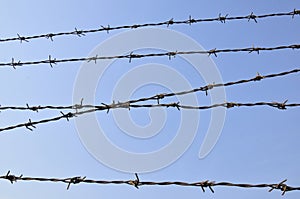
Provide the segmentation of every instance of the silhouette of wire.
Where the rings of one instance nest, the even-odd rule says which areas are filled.
[[[157,94],[152,96],[127,101],[122,103],[127,104],[131,104],[131,105],[135,103],[148,101],[152,100],[156,100],[159,105],[159,101],[165,98],[169,97],[182,95],[199,92],[202,91],[206,92],[206,96],[208,91],[214,88],[220,87],[224,87],[241,84],[260,81],[260,80],[272,78],[276,77],[285,76],[291,74],[300,72],[299,68],[291,70],[267,75],[260,75],[259,73],[253,78],[246,79],[235,81],[224,83],[219,83],[209,84],[205,86],[200,87],[185,91],[175,92]],[[37,111],[41,110],[49,109],[52,110],[61,110],[72,109],[77,111],[81,109],[93,108],[97,108],[97,106],[91,105],[83,105],[83,99],[82,99],[80,104],[71,105],[65,106],[54,106],[50,105],[44,106],[39,105],[37,106],[29,106],[27,103],[26,106],[0,106],[0,110],[27,110],[39,112]]]
[[[80,111],[76,110],[75,112],[69,112],[65,114],[61,111],[61,115],[56,117],[41,120],[37,121],[31,121],[31,119],[27,122],[14,125],[6,127],[0,128],[0,132],[14,129],[22,127],[25,127],[31,131],[35,128],[37,124],[41,124],[46,123],[57,121],[65,118],[68,122],[70,118],[72,118],[81,115],[93,112],[102,111],[106,110],[107,114],[111,109],[126,109],[130,110],[132,108],[155,108],[160,107],[169,108],[177,108],[178,110],[183,109],[190,109],[205,110],[220,107],[230,108],[235,107],[246,107],[263,106],[267,106],[283,110],[289,107],[300,107],[300,103],[295,103],[287,104],[287,100],[283,102],[265,102],[245,103],[227,102],[216,104],[205,106],[196,106],[182,105],[178,102],[162,104],[131,104],[128,102],[120,102],[116,103],[114,102],[111,104],[106,104],[102,103],[102,105],[98,106],[94,106],[94,107],[86,110]]]
[[[138,174],[135,174],[136,179],[132,180],[98,180],[88,179],[84,177],[79,176],[67,178],[53,178],[31,177],[25,177],[22,175],[18,176],[10,174],[10,170],[6,175],[0,177],[0,179],[4,179],[10,181],[12,184],[18,181],[29,181],[46,182],[59,183],[63,183],[67,184],[67,190],[69,189],[71,184],[81,184],[79,183],[93,184],[108,185],[106,184],[127,185],[133,186],[137,189],[142,186],[168,186],[173,185],[187,187],[200,187],[204,193],[205,192],[205,188],[209,188],[212,193],[214,193],[213,187],[221,186],[226,187],[252,188],[269,188],[269,193],[275,189],[281,191],[283,196],[286,192],[293,191],[299,191],[300,187],[293,187],[284,183],[288,180],[284,180],[279,183],[267,184],[266,183],[262,184],[250,184],[242,183],[222,182],[218,182],[206,180],[204,181],[194,182],[172,181],[163,181],[159,182],[149,181],[140,181]]]
[[[138,24],[118,26],[112,27],[109,25],[106,27],[101,25],[100,28],[85,30],[78,30],[76,27],[74,31],[65,32],[51,33],[29,36],[20,36],[18,33],[16,37],[1,39],[0,38],[0,42],[17,41],[24,42],[28,42],[33,39],[44,38],[50,39],[52,42],[54,37],[63,36],[67,36],[74,35],[80,37],[85,36],[86,34],[98,32],[105,32],[109,33],[109,31],[125,29],[133,29],[145,27],[166,26],[168,27],[172,25],[187,24],[191,25],[196,23],[207,22],[220,21],[218,22],[225,23],[226,21],[239,20],[247,20],[248,22],[251,20],[255,21],[257,24],[257,20],[265,18],[285,16],[292,16],[293,19],[295,15],[300,15],[300,10],[293,9],[295,10],[288,12],[274,13],[259,15],[255,15],[252,11],[250,15],[240,16],[235,16],[231,17],[227,14],[223,16],[220,13],[218,17],[212,18],[195,19],[190,16],[187,20],[182,20],[178,21],[171,19],[167,21],[152,23]]]
[[[50,64],[51,68],[55,64],[59,63],[74,62],[80,62],[85,61],[89,62],[91,61],[95,61],[95,65],[97,60],[120,59],[129,59],[130,63],[133,59],[137,59],[149,57],[169,57],[169,59],[178,55],[201,54],[213,55],[217,56],[218,53],[224,53],[247,52],[256,52],[259,54],[260,51],[272,51],[286,49],[300,49],[300,44],[293,44],[291,45],[286,45],[271,47],[255,47],[224,49],[217,49],[215,48],[210,50],[194,51],[174,51],[158,53],[140,54],[135,54],[132,52],[129,54],[122,55],[106,56],[99,56],[97,55],[93,57],[70,58],[64,59],[59,59],[53,58],[50,54],[48,58],[49,59],[34,61],[25,61],[27,62],[17,61],[17,63],[13,57],[12,61],[7,63],[0,63],[0,66],[9,66],[14,68],[26,65]]]

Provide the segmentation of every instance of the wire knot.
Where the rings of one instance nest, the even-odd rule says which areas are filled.
[[[26,40],[27,39],[23,36],[19,36],[21,35],[17,34],[18,38],[20,41],[21,44],[23,40],[24,41],[28,42],[30,41]]]
[[[88,62],[93,61],[94,61],[96,65],[98,59],[98,55],[94,56],[96,57],[92,57],[88,58]]]
[[[192,23],[196,23],[196,20],[191,17],[191,15],[189,15],[189,17],[188,24],[191,25]]]
[[[232,108],[236,106],[237,106],[239,105],[233,102],[226,102],[224,106],[227,108]]]
[[[274,189],[278,189],[282,191],[282,195],[284,195],[286,191],[288,191],[292,189],[287,185],[284,183],[288,180],[286,179],[277,184],[272,185],[272,188],[268,191],[270,192],[274,190]]]
[[[74,34],[78,35],[79,37],[84,36],[85,36],[84,31],[82,30],[77,30],[77,28],[75,28]]]
[[[212,193],[214,193],[214,189],[213,191],[212,186],[214,186],[214,182],[210,182],[207,180],[202,182],[197,183],[197,185],[201,187],[202,191],[205,192],[205,189],[204,188],[208,187]]]
[[[292,13],[292,17],[293,19],[295,15],[300,15],[300,10],[298,10],[294,9]]]
[[[69,189],[71,184],[78,184],[84,181],[86,177],[87,176],[83,177],[78,176],[76,177],[70,178],[68,183],[67,190]]]
[[[167,27],[169,27],[169,25],[173,25],[174,23],[174,21],[172,17],[168,22],[167,20]]]
[[[208,90],[210,90],[214,88],[214,83],[212,84],[208,84],[207,86],[203,87],[204,92],[205,91],[207,97],[208,93]]]
[[[34,126],[30,118],[29,121],[29,122],[25,124],[25,126],[28,130],[33,131],[32,127],[33,128],[36,128],[36,126]]]
[[[257,19],[256,21],[257,16],[253,14],[253,12],[251,12],[251,14],[247,17],[248,19],[248,23],[252,18],[255,22],[256,23],[257,23]]]
[[[76,117],[76,114],[75,114],[71,112],[70,112],[66,114],[65,114],[61,111],[59,112],[63,115],[61,116],[64,117],[68,120],[66,121],[69,121],[69,118]]]
[[[50,33],[46,35],[46,38],[51,40],[52,42],[53,40],[53,36],[56,36],[52,33]]]
[[[129,58],[129,62],[130,64],[133,58],[139,58],[143,56],[137,54],[133,54],[133,52],[131,52],[127,57]]]
[[[12,185],[15,181],[16,183],[18,179],[21,178],[22,178],[23,175],[21,175],[18,177],[14,175],[10,175],[10,171],[8,171],[5,177],[5,179],[9,180],[11,183]]]
[[[76,113],[78,113],[78,110],[83,108],[83,102],[84,98],[81,98],[80,104],[75,104],[72,108],[76,110]]]
[[[48,58],[48,62],[50,65],[52,69],[53,67],[52,63],[53,64],[57,65],[55,64],[58,64],[56,62],[56,58],[52,59],[51,60],[51,56],[50,54]]]
[[[26,103],[27,109],[37,112],[39,112],[37,111],[41,108],[40,104],[39,106],[34,106],[30,107],[28,103]]]
[[[259,53],[260,48],[257,48],[253,46],[254,47],[250,48],[249,53],[251,53],[255,51],[256,51],[258,55]]]
[[[159,100],[163,99],[165,96],[165,94],[158,94],[157,96],[156,94],[157,104],[160,104]]]
[[[102,30],[106,30],[107,34],[109,34],[109,30],[111,30],[110,25],[109,25],[106,27],[105,27],[101,25]]]
[[[110,108],[111,108],[113,107],[109,105],[104,103],[100,103],[104,106],[106,107],[102,108],[107,110],[106,114],[107,113],[108,114],[110,110]],[[113,103],[114,105],[114,100]]]
[[[177,51],[173,52],[168,52],[168,55],[170,61],[173,56],[174,59],[177,53]]]
[[[225,22],[227,18],[228,14],[224,15],[226,16],[221,16],[221,14],[220,12],[218,20],[222,23],[226,23]]]
[[[13,57],[10,65],[15,69],[16,69],[16,66],[22,66],[22,65],[21,61],[15,62]]]
[[[136,179],[134,180],[130,180],[128,183],[138,189],[139,189],[140,181],[137,173],[135,173],[135,175]]]
[[[167,104],[167,108],[170,107],[176,107],[178,111],[179,110],[180,112],[180,102],[174,103],[176,102],[169,104]]]
[[[281,110],[285,110],[286,108],[286,104],[288,100],[286,100],[282,103],[275,103],[274,107],[275,107]]]
[[[217,49],[215,48],[208,51],[208,56],[212,55],[213,54],[216,58],[217,56],[216,52],[217,54]]]
[[[264,76],[261,76],[258,72],[257,75],[253,80],[255,81],[259,81],[265,78]]]
[[[294,44],[296,45],[291,45],[291,47],[294,51],[294,49],[299,49],[300,47],[300,45]]]

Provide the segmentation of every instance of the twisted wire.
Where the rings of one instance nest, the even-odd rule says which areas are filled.
[[[28,42],[33,39],[44,38],[50,39],[52,42],[54,37],[63,36],[67,36],[74,35],[80,37],[87,35],[85,34],[100,32],[105,32],[109,33],[109,31],[125,29],[133,29],[145,27],[166,26],[168,27],[172,25],[187,24],[189,25],[197,23],[218,21],[224,24],[226,21],[241,20],[249,20],[247,21],[253,20],[256,24],[258,19],[286,16],[292,16],[293,19],[295,15],[300,15],[300,11],[296,9],[292,10],[294,11],[289,12],[271,13],[269,14],[255,15],[252,11],[250,15],[240,16],[233,16],[231,17],[227,14],[222,16],[220,13],[218,17],[212,18],[195,19],[190,16],[187,20],[181,20],[175,21],[173,18],[167,21],[152,23],[137,24],[129,25],[116,26],[112,27],[108,24],[106,27],[101,25],[100,28],[84,30],[79,30],[76,28],[72,31],[66,32],[50,33],[37,35],[27,36],[20,36],[18,33],[16,37],[0,39],[0,42],[18,41],[23,42]]]
[[[291,45],[284,45],[272,47],[253,47],[225,49],[217,49],[215,48],[210,50],[192,51],[173,51],[157,53],[139,54],[135,54],[132,52],[128,54],[123,55],[105,56],[98,56],[98,55],[91,57],[72,58],[60,59],[53,58],[50,54],[48,58],[49,59],[34,61],[27,61],[23,62],[19,60],[20,61],[16,61],[13,57],[11,62],[4,63],[0,63],[0,66],[4,67],[5,66],[9,66],[14,68],[29,65],[50,64],[51,68],[52,66],[59,63],[76,62],[80,62],[85,61],[89,62],[94,60],[96,65],[97,60],[121,59],[129,59],[130,64],[133,59],[137,59],[151,57],[169,57],[169,60],[177,55],[183,55],[200,54],[215,55],[217,58],[217,54],[222,53],[226,53],[247,52],[249,53],[256,52],[259,54],[260,51],[273,51],[285,49],[290,49],[294,50],[300,48],[300,44],[293,44]]]
[[[206,188],[210,188],[209,189],[213,194],[214,192],[213,187],[221,186],[224,187],[228,187],[251,188],[268,188],[269,193],[275,189],[281,191],[283,196],[286,192],[293,191],[299,191],[300,187],[293,187],[286,184],[286,179],[278,183],[266,184],[268,183],[260,184],[237,183],[227,182],[218,182],[206,180],[204,181],[195,182],[173,181],[163,181],[159,182],[151,181],[140,181],[138,174],[135,173],[135,180],[99,180],[87,179],[86,176],[84,177],[79,176],[66,178],[54,178],[32,177],[25,177],[22,175],[18,176],[10,174],[9,170],[6,175],[0,176],[0,179],[8,180],[12,184],[18,181],[32,181],[43,182],[62,183],[67,184],[67,191],[72,184],[78,184],[82,183],[91,184],[108,185],[106,184],[127,185],[133,186],[137,189],[142,186],[168,186],[173,185],[187,187],[200,187],[204,193]]]
[[[197,88],[196,88],[189,90],[177,92],[162,93],[154,95],[149,97],[145,97],[124,102],[122,103],[125,104],[132,104],[140,102],[144,102],[154,100],[158,101],[157,102],[159,105],[159,101],[163,99],[168,97],[184,95],[192,93],[194,93],[202,91],[206,93],[207,96],[207,92],[215,88],[222,87],[226,87],[235,85],[248,83],[252,82],[256,82],[265,79],[269,79],[271,78],[285,76],[291,74],[300,72],[300,68],[297,68],[292,70],[276,73],[265,75],[260,75],[258,72],[255,77],[247,79],[237,80],[239,81],[233,81],[225,83],[216,83],[210,84]],[[64,106],[54,106],[50,105],[42,106],[41,105],[35,106],[29,106],[29,104],[26,104],[26,106],[1,106],[0,104],[0,111],[9,110],[27,110],[39,112],[37,111],[42,110],[48,109],[55,110],[61,110],[72,109],[77,111],[81,109],[93,108],[95,109],[99,108],[99,107],[92,105],[84,105],[83,102],[83,98],[79,104]]]
[[[132,108],[155,108],[160,107],[169,108],[177,108],[178,110],[183,109],[190,109],[205,110],[214,108],[219,107],[231,108],[236,107],[246,107],[263,106],[267,106],[283,110],[287,109],[287,107],[300,107],[300,103],[295,103],[287,104],[287,99],[283,102],[266,102],[244,103],[228,102],[216,104],[205,106],[198,106],[182,105],[178,102],[162,104],[131,104],[127,102],[120,102],[116,103],[114,102],[111,104],[107,104],[101,103],[103,104],[86,110],[64,113],[61,111],[61,115],[52,118],[44,119],[37,121],[31,121],[31,119],[27,122],[0,128],[0,132],[14,129],[22,127],[26,127],[27,129],[32,131],[37,126],[35,125],[40,124],[47,123],[57,121],[62,119],[66,119],[68,121],[72,118],[85,114],[100,111],[106,110],[107,114],[111,109],[126,109],[130,110]]]

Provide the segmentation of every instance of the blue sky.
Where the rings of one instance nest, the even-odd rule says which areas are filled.
[[[198,132],[191,146],[180,159],[168,167],[155,172],[140,175],[140,179],[150,181],[172,180],[189,182],[206,180],[248,183],[275,183],[287,178],[289,185],[299,186],[299,125],[298,119],[300,112],[299,108],[291,108],[283,111],[266,107],[228,109],[223,130],[217,144],[210,154],[202,160],[198,159],[198,152],[209,123],[210,111],[201,112]],[[76,29],[88,29],[109,25],[113,26],[164,21],[171,19],[177,20],[188,19],[189,14],[195,18],[204,18],[217,17],[220,13],[232,16],[249,15],[252,11],[256,14],[286,12],[300,8],[300,3],[295,1],[210,1],[128,1],[56,1],[30,1],[2,1],[0,9],[0,38],[13,37],[17,35],[31,35],[54,32],[69,31]],[[23,128],[1,133],[0,138],[0,173],[5,174],[9,169],[14,174],[22,174],[26,176],[59,177],[86,176],[93,179],[133,179],[134,175],[117,171],[105,166],[92,157],[83,146],[77,133],[73,119],[69,122],[62,121],[39,125],[32,133]],[[192,198],[282,198],[280,192],[275,191],[269,194],[266,190],[217,187],[214,194],[208,192],[202,193],[201,189],[185,187],[141,187],[139,191],[130,186],[107,185],[103,186],[82,184],[73,186],[67,191],[64,184],[54,183],[18,182],[13,185],[3,180],[0,184],[0,197],[10,199],[41,197],[46,198],[80,198],[84,197],[95,198],[115,198],[119,197],[134,198],[152,198],[156,197],[177,198],[187,197]],[[299,43],[300,27],[299,15],[294,18],[285,17],[262,19],[257,23],[244,21],[228,21],[224,24],[217,22],[173,26],[168,27],[192,38],[208,50],[214,48],[238,48],[254,46],[269,46],[286,45]],[[0,104],[4,106],[13,105],[24,106],[27,102],[31,105],[72,105],[73,88],[81,63],[58,64],[52,70],[49,65],[24,66],[15,70],[9,67],[0,69],[1,88]],[[94,33],[81,38],[75,36],[57,37],[52,41],[45,39],[38,39],[27,42],[14,42],[0,43],[0,62],[10,62],[12,57],[23,61],[46,59],[50,53],[55,58],[85,57],[100,43],[123,31],[113,31],[108,34],[104,33]],[[254,77],[258,71],[261,75],[285,71],[299,67],[299,50],[282,50],[281,51],[263,52],[259,55],[244,53],[221,54],[212,58],[219,70],[224,82]],[[225,88],[227,100],[239,102],[278,101],[300,102],[299,88],[299,75],[294,74],[288,76]],[[58,112],[27,112],[1,111],[0,116],[0,127],[25,122],[30,118],[34,120],[56,116]],[[170,65],[179,70],[185,63],[179,59],[168,61],[164,59],[149,58],[142,61],[135,61],[129,64],[125,61],[117,61],[114,65],[115,72],[126,72],[126,69],[118,70],[117,66],[130,68],[140,64],[157,62]],[[148,145],[146,151],[162,145],[174,136],[173,131],[176,126],[171,123],[178,120],[178,112],[169,109],[171,124],[167,124],[165,131],[169,133],[156,143],[155,147]],[[193,88],[206,85],[202,78],[194,75],[192,69],[187,69],[183,71],[190,79]],[[151,95],[167,91],[159,86],[152,86],[138,91],[134,97],[143,97],[147,92]],[[142,124],[147,124],[147,110],[132,112],[132,117]],[[130,144],[119,139],[118,143],[127,149],[139,151]],[[299,198],[299,192],[289,192],[284,197],[290,199]],[[209,99],[199,92],[198,99],[201,103],[209,104]],[[108,103],[110,99],[98,90],[96,96]],[[104,117],[111,119],[111,114],[97,113],[99,118]],[[107,85],[113,84],[108,70]],[[113,131],[116,138],[121,132]],[[106,127],[115,130],[115,125]]]

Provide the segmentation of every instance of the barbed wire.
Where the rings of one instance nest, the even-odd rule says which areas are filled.
[[[132,108],[155,108],[160,107],[169,108],[177,108],[178,110],[183,109],[190,109],[205,110],[214,108],[219,107],[231,108],[236,107],[246,107],[263,106],[267,106],[283,110],[287,109],[287,107],[300,107],[300,103],[295,103],[287,104],[287,99],[283,102],[265,102],[245,103],[227,102],[216,104],[205,106],[199,106],[181,105],[180,102],[167,103],[163,104],[131,104],[128,102],[120,102],[116,103],[114,102],[111,104],[107,104],[101,103],[103,104],[86,110],[64,113],[61,111],[61,115],[51,118],[41,120],[37,121],[32,121],[31,119],[27,122],[14,125],[0,128],[0,132],[14,129],[22,127],[26,127],[28,130],[33,131],[37,124],[41,124],[46,123],[57,121],[62,119],[66,119],[68,121],[72,118],[85,114],[100,111],[106,110],[108,114],[108,112],[113,109],[126,109],[130,110]],[[76,105],[79,106],[81,105]]]
[[[133,59],[137,59],[149,57],[168,57],[170,61],[171,59],[177,55],[183,55],[200,54],[215,55],[217,58],[217,54],[222,53],[248,52],[249,53],[256,52],[259,54],[260,51],[272,51],[286,49],[290,49],[294,50],[300,48],[300,44],[294,44],[290,45],[284,45],[272,47],[253,47],[225,49],[217,49],[215,48],[210,50],[194,51],[172,51],[159,53],[139,54],[135,54],[132,52],[128,54],[123,55],[103,56],[98,56],[98,55],[91,57],[71,58],[63,59],[59,59],[53,58],[49,54],[48,59],[35,61],[27,61],[23,62],[19,60],[17,63],[13,57],[11,62],[4,63],[0,63],[0,66],[9,66],[14,68],[19,67],[26,65],[50,64],[51,68],[55,65],[59,63],[73,62],[77,62],[88,61],[86,62],[94,61],[96,65],[98,59],[99,60],[120,59],[129,59],[130,64]]]
[[[287,109],[287,107],[299,107],[300,103],[298,103],[286,104],[287,100],[286,99],[283,103],[277,102],[263,102],[247,103],[243,103],[227,102],[216,104],[205,106],[197,106],[185,105],[181,105],[180,102],[176,102],[163,104],[144,104],[140,105],[132,104],[128,104],[128,106],[123,106],[119,108],[129,108],[127,109],[134,108],[147,108],[166,107],[166,108],[173,107],[179,109],[177,110],[184,109],[193,109],[204,110],[219,107],[231,108],[236,107],[244,107],[263,106],[267,106],[276,108],[281,109]]]
[[[36,111],[46,109],[54,109],[59,110],[72,109],[76,112],[70,112],[66,114],[61,111],[61,116],[37,121],[30,121],[25,123],[7,127],[0,129],[0,131],[10,130],[21,127],[25,127],[32,131],[36,126],[34,125],[65,119],[69,120],[80,115],[93,112],[106,110],[107,114],[111,109],[123,108],[127,109],[134,108],[140,108],[171,107],[179,109],[193,109],[204,110],[219,107],[231,108],[234,107],[240,107],[267,106],[283,110],[289,107],[299,107],[300,103],[287,104],[287,100],[283,102],[266,102],[244,103],[227,102],[205,106],[197,106],[181,105],[179,102],[162,104],[158,101],[166,97],[186,94],[201,91],[207,91],[217,87],[229,86],[239,84],[257,81],[268,78],[276,77],[299,72],[300,69],[293,69],[295,70],[280,73],[263,76],[259,74],[254,78],[225,83],[211,84],[191,90],[174,93],[160,94],[150,97],[127,101],[109,104],[103,104],[99,106],[89,105],[83,105],[83,101],[79,104],[68,106],[30,106],[26,103],[26,107],[13,107],[15,106],[0,107],[0,110],[29,110]],[[299,191],[300,187],[295,187],[287,185],[285,180],[278,183],[250,184],[245,183],[217,182],[208,180],[196,182],[172,181],[163,181],[159,182],[151,181],[140,181],[138,174],[135,174],[136,179],[132,180],[95,180],[80,176],[65,178],[26,177],[22,175],[18,176],[11,174],[9,170],[6,175],[0,177],[0,179],[7,180],[13,184],[18,181],[31,181],[44,182],[63,183],[67,185],[67,191],[71,185],[86,183],[87,184],[97,184],[104,185],[108,184],[129,185],[138,189],[142,186],[168,186],[173,185],[187,187],[199,187],[204,193],[208,187],[213,194],[215,192],[213,188],[218,186],[225,187],[256,188],[269,188],[269,193],[275,189],[281,191],[283,196],[286,192],[293,191]],[[68,62],[95,61],[105,59],[129,59],[129,62],[137,58],[152,57],[159,57],[166,56],[170,59],[176,55],[193,54],[205,54],[217,56],[218,53],[237,52],[251,52],[270,51],[284,49],[300,49],[300,44],[293,44],[293,45],[270,47],[254,47],[246,48],[224,49],[219,50],[215,48],[207,51],[180,51],[160,53],[142,54],[136,54],[132,53],[125,55],[121,55],[101,57],[102,56],[64,59],[52,59],[50,54],[48,60],[32,61],[25,62],[17,61],[16,63],[14,57],[10,63],[0,63],[0,66],[10,66],[16,69],[16,67],[27,65],[50,64],[51,68],[55,64]],[[267,14],[263,15],[255,15],[252,13],[246,16],[228,17],[228,15],[221,16],[220,13],[218,18],[200,19],[194,19],[190,16],[188,20],[178,21],[171,20],[164,22],[130,25],[111,27],[109,25],[106,27],[102,26],[98,29],[82,30],[77,30],[69,32],[52,33],[25,37],[17,34],[19,37],[0,39],[0,42],[17,41],[21,42],[39,38],[46,38],[53,41],[53,37],[71,35],[84,36],[88,33],[108,31],[123,29],[131,29],[150,26],[156,26],[182,24],[190,24],[202,22],[218,21],[225,23],[226,21],[235,20],[247,19],[248,21],[252,20],[257,23],[257,19],[262,18],[282,16],[294,16],[300,14],[299,10],[294,9],[292,12]],[[157,104],[134,104],[134,103],[147,101],[149,100],[157,100]],[[85,108],[89,110],[77,111]]]
[[[291,74],[300,72],[300,71],[299,67],[295,69],[278,73],[276,73],[265,75],[260,75],[258,72],[256,76],[252,78],[235,81],[224,83],[215,83],[200,87],[189,90],[177,92],[162,93],[147,97],[131,100],[122,103],[127,104],[133,104],[135,103],[148,101],[155,100],[157,101],[157,104],[159,104],[161,100],[168,97],[184,95],[197,92],[204,91],[208,96],[208,91],[214,89],[212,88],[224,87],[241,84],[260,81],[261,80],[266,79],[283,76]],[[61,110],[72,109],[77,111],[81,109],[88,108],[97,108],[97,106],[91,105],[85,105],[83,104],[83,100],[82,98],[80,104],[71,105],[65,106],[54,106],[50,105],[42,106],[41,105],[35,106],[29,106],[29,104],[26,104],[26,106],[1,106],[0,104],[0,111],[7,110],[27,110],[39,112],[37,111],[42,110],[48,109],[53,110]]]
[[[283,196],[286,192],[293,191],[299,191],[300,187],[293,187],[286,184],[287,178],[279,183],[265,184],[267,183],[261,184],[250,184],[242,183],[222,182],[218,182],[206,180],[204,181],[194,182],[172,181],[162,181],[158,182],[150,181],[140,181],[139,177],[137,173],[134,174],[136,179],[132,180],[99,180],[87,179],[85,175],[84,177],[79,176],[67,178],[54,178],[32,177],[25,177],[22,175],[18,176],[10,174],[9,170],[6,175],[0,176],[0,179],[8,180],[12,184],[18,181],[31,181],[44,182],[63,183],[67,184],[67,191],[72,184],[78,184],[82,183],[91,184],[96,184],[105,185],[109,184],[124,185],[128,185],[133,186],[138,189],[142,186],[168,186],[172,185],[188,187],[200,187],[204,193],[205,192],[205,188],[209,188],[212,193],[214,193],[213,187],[221,186],[226,187],[252,188],[269,188],[269,193],[275,189],[281,191]]]
[[[21,36],[17,33],[17,37],[8,38],[4,39],[0,39],[0,42],[17,41],[24,42],[22,41],[28,42],[33,39],[44,38],[50,39],[52,42],[54,37],[63,36],[74,35],[80,37],[84,36],[89,33],[104,32],[110,33],[109,31],[125,29],[133,29],[145,27],[166,26],[168,27],[172,25],[187,24],[189,25],[202,22],[209,22],[218,21],[224,24],[226,21],[239,20],[248,20],[248,23],[251,19],[257,23],[257,19],[285,16],[292,16],[293,19],[295,15],[300,15],[300,10],[295,9],[291,12],[271,13],[269,14],[255,15],[252,11],[250,15],[242,16],[235,16],[231,17],[227,14],[222,16],[220,13],[218,17],[212,18],[195,19],[190,16],[187,20],[181,20],[177,21],[172,18],[170,20],[161,22],[153,23],[138,24],[118,26],[112,27],[108,24],[107,27],[101,25],[100,28],[85,30],[79,30],[76,28],[72,31],[66,32],[50,33],[38,35],[28,36]]]

